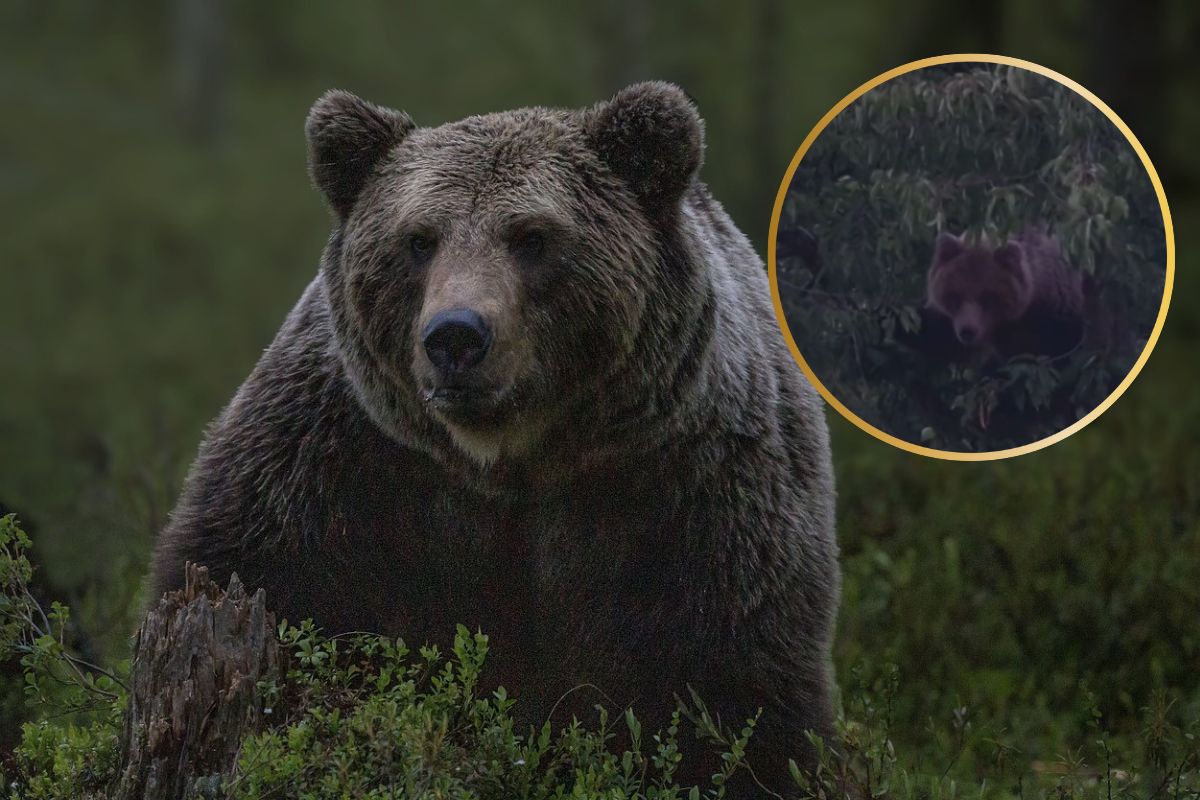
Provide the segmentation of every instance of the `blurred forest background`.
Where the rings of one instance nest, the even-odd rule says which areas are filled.
[[[861,82],[904,61],[945,52],[997,52],[1029,59],[1077,78],[1111,104],[1141,138],[1163,177],[1179,232],[1176,295],[1163,340],[1140,378],[1106,416],[1066,442],[1017,460],[977,464],[941,463],[888,448],[831,414],[846,587],[835,659],[847,694],[899,672],[886,712],[896,740],[916,761],[936,742],[959,755],[929,771],[963,776],[980,766],[956,740],[968,736],[1006,742],[999,752],[1026,767],[1093,751],[1097,725],[1110,733],[1120,760],[1154,748],[1153,725],[1196,726],[1200,714],[1200,394],[1195,381],[1200,319],[1200,101],[1200,7],[1190,0],[1085,3],[1080,0],[1021,0],[809,3],[751,2],[398,4],[372,0],[352,4],[119,0],[62,4],[15,0],[0,8],[0,85],[6,118],[0,133],[0,503],[19,513],[35,540],[41,592],[71,603],[81,645],[91,660],[110,664],[127,656],[151,543],[162,526],[205,425],[228,400],[314,272],[330,221],[306,176],[302,122],[312,100],[334,86],[410,111],[424,125],[526,104],[586,105],[646,76],[678,81],[697,101],[707,121],[708,153],[703,176],[762,252],[777,185],[797,145],[826,110]],[[0,696],[0,740],[11,742],[24,709],[14,668]]]
[[[1161,309],[1167,254],[1159,200],[1144,167],[1130,143],[1100,110],[1065,85],[1031,71],[992,64],[957,63],[929,67],[894,78],[861,96],[828,125],[806,153],[792,179],[781,216],[776,254],[780,297],[791,334],[820,381],[857,416],[900,439],[941,450],[977,452],[1001,450],[1041,440],[1070,426],[1102,403],[1130,371],[1146,344]],[[943,231],[996,246],[1030,231],[1046,231],[1057,241],[1068,264],[1090,282],[1083,332],[1069,331],[1049,354],[955,355],[951,329],[923,311],[935,237]],[[789,237],[807,237],[808,246],[786,248]]]

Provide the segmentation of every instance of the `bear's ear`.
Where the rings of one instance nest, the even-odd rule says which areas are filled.
[[[1003,269],[1023,278],[1025,272],[1024,267],[1024,253],[1020,245],[1015,242],[1008,242],[995,250],[993,254],[994,261]]]
[[[949,233],[943,232],[937,238],[935,242],[933,262],[933,266],[936,267],[954,258],[963,252],[965,246],[962,238]]]
[[[315,185],[324,195],[339,218],[347,217],[373,169],[389,150],[412,131],[415,125],[407,114],[372,104],[348,92],[333,90],[318,99],[308,114],[305,126],[310,174]]]
[[[704,146],[703,124],[693,103],[681,89],[666,82],[646,82],[630,86],[622,90],[609,101],[598,105],[586,112],[585,128],[592,146],[612,172],[628,184],[651,215],[660,216],[673,211],[701,166]]]

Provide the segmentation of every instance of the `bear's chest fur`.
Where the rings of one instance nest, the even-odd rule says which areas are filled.
[[[354,581],[359,608],[344,608],[321,622],[333,630],[367,628],[402,636],[411,643],[435,642],[445,650],[458,623],[490,635],[487,680],[520,696],[554,699],[581,685],[652,687],[688,679],[678,673],[701,657],[698,650],[709,637],[703,608],[695,607],[711,561],[702,548],[689,555],[677,549],[690,523],[688,510],[666,499],[671,494],[659,469],[605,478],[592,475],[583,483],[550,493],[522,490],[495,496],[452,487],[425,458],[412,453],[382,469],[357,466],[345,474],[354,482],[332,496],[354,501],[331,515],[335,534],[344,516],[358,520],[355,549],[369,548],[373,554],[344,579]],[[598,698],[591,696],[578,708],[568,703],[571,711],[586,711]],[[327,564],[338,556],[320,554],[313,560]],[[635,697],[610,698],[623,705]]]

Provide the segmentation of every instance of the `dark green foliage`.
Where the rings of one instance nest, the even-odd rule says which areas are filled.
[[[659,800],[726,797],[725,784],[738,771],[753,774],[755,717],[734,732],[710,715],[699,696],[683,700],[666,731],[643,731],[632,708],[613,721],[606,710],[562,729],[516,730],[509,712],[518,701],[500,688],[486,697],[478,690],[488,648],[487,637],[459,626],[450,655],[425,646],[412,654],[402,641],[362,633],[326,639],[308,621],[295,628],[284,622],[279,627],[285,666],[282,679],[263,685],[269,728],[243,740],[237,770],[213,796],[245,799],[276,796],[312,798],[595,798]],[[937,666],[925,674],[906,674],[891,664],[874,670],[863,663],[843,673],[843,708],[834,742],[813,739],[820,761],[816,773],[804,774],[791,764],[796,797],[952,798],[969,782],[968,795],[989,798],[1200,798],[1200,717],[1196,695],[1165,688],[1181,677],[1168,668],[1143,681],[1131,674],[1118,694],[1104,703],[1087,687],[1092,674],[1083,668],[1069,681],[1043,680],[1034,661],[1023,684],[1007,687],[1023,704],[1016,713],[999,714],[988,705],[1000,676],[971,670],[970,638],[945,643],[899,637],[893,653],[914,664],[914,648],[934,650]],[[21,652],[31,696],[38,705],[50,701],[40,687],[50,680],[75,698],[85,698],[94,720],[84,725],[47,722],[25,724],[21,744],[0,770],[10,798],[105,798],[116,769],[116,740],[124,694],[117,677],[104,684],[75,671],[76,657],[36,633],[41,608],[28,596],[28,541],[10,517],[0,518],[0,647]],[[871,549],[850,557],[849,577],[858,585],[871,584],[886,605],[908,603],[912,572]],[[1038,752],[1034,728],[1052,722],[1039,714],[1038,698],[1058,693],[1079,705],[1062,750]],[[722,755],[708,787],[678,786],[673,776],[684,757],[679,743],[687,731]],[[928,582],[960,609],[972,602],[952,596],[968,572],[950,539],[942,540],[946,578]],[[1152,634],[1157,638],[1179,623],[1185,663],[1197,648],[1183,620],[1172,620]],[[945,708],[945,689],[969,673],[974,677],[954,689],[963,700]],[[1131,703],[1151,686],[1158,686],[1139,709]],[[968,646],[965,659],[936,649]],[[1090,643],[1062,642],[1063,656]],[[925,730],[910,742],[918,719]],[[1000,640],[1001,650],[1022,648]],[[1105,705],[1118,709],[1111,723]],[[1004,626],[982,626],[993,635]]]
[[[33,568],[26,555],[31,542],[11,514],[0,517],[0,664],[13,658],[20,661],[26,695],[32,705],[56,718],[55,722],[26,723],[21,730],[21,746],[5,761],[0,759],[0,775],[12,798],[81,798],[100,787],[115,771],[116,736],[126,692],[120,676],[83,661],[65,643],[70,610],[56,601],[47,611],[29,591]]]
[[[24,669],[25,691],[33,703],[61,714],[77,716],[95,713],[105,717],[124,704],[126,689],[119,674],[90,663],[77,655],[67,641],[70,625],[70,608],[54,600],[46,610],[29,589],[33,571],[26,554],[31,542],[16,524],[15,515],[0,516],[0,663],[10,659],[18,659]],[[127,667],[122,663],[117,672],[123,672]]]
[[[1084,690],[1081,714],[1087,717],[1090,740],[1047,761],[1033,759],[1007,727],[985,719],[981,725],[970,706],[962,705],[926,719],[927,746],[918,754],[907,752],[894,741],[895,702],[902,688],[896,668],[889,666],[870,678],[857,668],[848,675],[845,716],[839,721],[836,745],[817,742],[820,762],[814,777],[794,775],[803,797],[838,798],[919,798],[926,800],[956,797],[1089,799],[1114,798],[1195,798],[1200,796],[1200,774],[1195,767],[1200,755],[1200,724],[1194,719],[1182,729],[1173,722],[1178,716],[1160,694],[1142,712],[1144,726],[1136,740],[1117,743],[1112,739],[1094,695]],[[970,786],[957,775],[974,774]]]
[[[714,722],[698,699],[680,708],[666,731],[643,732],[631,709],[614,723],[604,709],[597,708],[597,718],[556,731],[547,723],[537,730],[517,731],[508,712],[520,698],[510,698],[502,688],[485,697],[476,689],[487,651],[487,637],[460,627],[448,658],[428,647],[412,655],[402,642],[364,634],[330,641],[319,637],[308,622],[295,629],[283,624],[279,630],[291,663],[284,680],[267,691],[276,701],[271,714],[278,720],[270,730],[245,741],[238,773],[230,786],[233,797],[255,798],[281,792],[290,796],[339,797],[549,798],[554,797],[667,798],[699,797],[700,790],[677,786],[672,778],[681,759],[680,732],[692,726],[723,755],[722,769],[703,792],[704,797],[724,797],[723,785],[734,772],[745,769],[745,747],[752,734],[753,720],[738,734],[727,733]],[[630,750],[615,749],[611,743],[617,728],[630,739]]]
[[[791,331],[809,364],[833,394],[866,421],[905,440],[944,450],[991,451],[1036,441],[1063,429],[1099,405],[1131,369],[1153,328],[1162,299],[1166,252],[1159,206],[1153,187],[1132,147],[1109,120],[1077,94],[1054,81],[1023,69],[985,65],[965,71],[920,70],[894,79],[856,100],[825,129],[801,162],[792,181],[779,228],[784,232],[804,226],[818,241],[819,260],[783,257],[778,266],[780,290]],[[1049,230],[1060,242],[1068,261],[1098,287],[1098,299],[1089,307],[1084,343],[1061,356],[977,357],[956,362],[911,346],[910,339],[921,328],[926,278],[936,234],[946,231],[997,244],[1030,228]]]

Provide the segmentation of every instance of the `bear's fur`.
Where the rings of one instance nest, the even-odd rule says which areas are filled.
[[[292,622],[309,616],[328,631],[370,630],[443,644],[459,622],[492,637],[487,674],[514,694],[521,723],[590,717],[593,704],[632,705],[648,728],[661,725],[689,685],[732,726],[764,709],[749,752],[761,779],[786,780],[786,757],[813,758],[802,730],[831,733],[830,647],[839,592],[833,482],[822,406],[790,358],[775,323],[762,262],[697,177],[703,153],[702,123],[689,99],[672,85],[647,82],[584,110],[521,109],[420,129],[405,115],[335,91],[317,101],[307,121],[311,173],[336,218],[319,272],[250,376],[210,428],[156,552],[152,588],[155,595],[180,584],[185,560],[206,564],[220,582],[236,571],[246,584],[266,588],[269,604]],[[448,309],[469,309],[488,334],[473,343],[487,355],[467,371],[438,371],[427,338]],[[689,775],[699,779],[714,765],[691,761]]]
[[[1085,314],[1085,284],[1082,274],[1068,266],[1057,242],[1041,231],[1029,230],[995,248],[985,244],[967,244],[963,238],[944,233],[936,239],[934,256],[928,272],[926,308],[935,315],[927,323],[934,330],[946,329],[967,353],[996,353],[1003,357],[1024,354],[1059,356],[1075,348],[1083,339]]]

